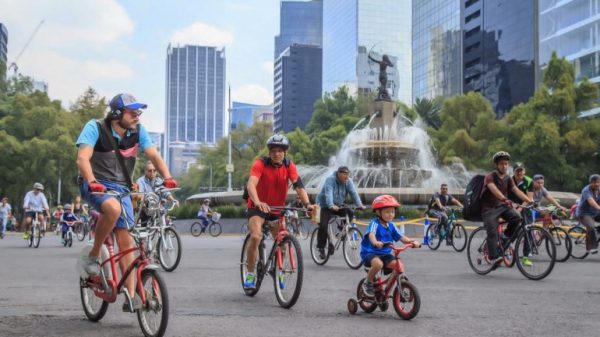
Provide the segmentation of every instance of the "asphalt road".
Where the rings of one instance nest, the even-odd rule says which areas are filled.
[[[486,276],[478,276],[471,271],[464,253],[457,253],[445,246],[434,252],[426,248],[410,250],[402,254],[408,276],[420,292],[422,304],[418,316],[411,321],[402,321],[391,308],[386,312],[349,314],[346,308],[347,300],[355,295],[357,282],[364,276],[364,272],[347,269],[339,250],[324,267],[316,266],[310,257],[308,241],[303,242],[305,274],[301,297],[291,310],[280,309],[275,298],[271,281],[267,280],[255,298],[246,297],[241,290],[239,271],[239,258],[242,241],[239,235],[194,238],[186,234],[182,236],[184,249],[181,264],[174,273],[162,273],[167,284],[171,309],[167,336],[404,336],[600,336],[600,304],[599,257],[558,264],[551,275],[542,281],[528,281],[515,269],[501,268]],[[0,242],[0,336],[142,336],[136,316],[121,312],[121,299],[111,307],[100,323],[87,322],[81,307],[75,261],[83,244],[77,241],[73,248],[60,247],[59,238],[51,234],[42,241],[39,249],[26,248],[24,240],[13,233]]]

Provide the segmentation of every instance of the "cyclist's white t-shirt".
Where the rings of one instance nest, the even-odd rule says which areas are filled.
[[[33,191],[29,191],[25,196],[23,206],[26,211],[32,211],[41,212],[45,209],[49,209],[47,200],[44,194],[41,192],[36,196]]]
[[[8,214],[10,213],[12,209],[10,205],[10,204],[1,205],[3,204],[1,202],[0,205],[0,218],[8,218]]]

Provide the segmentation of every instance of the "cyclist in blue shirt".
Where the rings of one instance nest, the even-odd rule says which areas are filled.
[[[392,221],[395,216],[395,209],[401,205],[392,195],[380,195],[373,200],[372,205],[372,209],[376,216],[370,222],[361,244],[361,257],[366,267],[370,267],[366,282],[363,283],[363,291],[366,296],[370,297],[374,297],[374,290],[373,281],[376,275],[384,266],[391,269],[395,267],[394,266],[396,259],[392,252],[392,248],[385,244],[396,241],[400,241],[404,243],[414,243],[415,247],[420,247],[421,245],[418,241],[414,241],[401,233]]]

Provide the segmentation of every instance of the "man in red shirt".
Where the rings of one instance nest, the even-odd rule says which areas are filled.
[[[289,141],[285,136],[277,134],[268,139],[267,144],[269,151],[268,157],[258,158],[251,167],[249,179],[247,185],[248,197],[247,208],[248,225],[251,237],[247,250],[248,272],[244,284],[244,288],[256,288],[256,278],[254,272],[258,250],[258,246],[262,238],[262,227],[265,221],[273,221],[278,219],[279,214],[271,213],[270,206],[285,206],[289,181],[293,185],[304,206],[309,210],[313,209],[306,191],[298,174],[295,164],[290,160],[285,158],[289,147]],[[272,228],[275,233],[279,228]]]

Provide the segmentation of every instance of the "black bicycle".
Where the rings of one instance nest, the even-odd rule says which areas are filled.
[[[426,234],[428,247],[433,250],[437,250],[440,246],[442,241],[446,241],[447,245],[451,245],[455,251],[462,252],[466,247],[468,238],[466,230],[464,226],[456,222],[458,209],[452,208],[447,209],[448,216],[447,225],[448,230],[442,225],[439,217],[437,223],[430,225],[427,230]]]
[[[498,252],[503,260],[514,259],[520,272],[527,278],[533,280],[540,280],[548,276],[551,272],[554,266],[556,259],[556,249],[554,241],[549,232],[542,227],[526,223],[522,215],[522,223],[506,243],[499,239],[498,248]],[[469,237],[467,255],[469,263],[474,272],[480,275],[485,275],[497,268],[500,264],[493,264],[488,254],[487,239],[487,234],[486,230],[483,226],[474,230]],[[534,208],[531,206],[519,206],[528,209]],[[515,247],[512,249],[513,242]]]
[[[568,236],[571,242],[572,248],[570,255],[576,259],[582,259],[586,258],[589,254],[587,250],[586,244],[587,236],[587,229],[579,223],[568,230]],[[600,242],[600,225],[596,225],[595,229],[597,237],[597,241]]]

